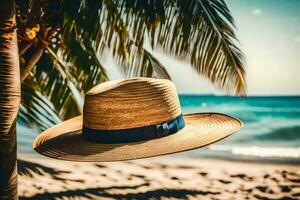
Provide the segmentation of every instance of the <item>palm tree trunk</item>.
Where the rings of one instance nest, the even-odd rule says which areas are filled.
[[[36,64],[40,59],[43,54],[44,50],[44,47],[42,45],[38,45],[35,50],[33,54],[30,58],[26,63],[24,67],[21,69],[20,74],[21,82],[23,82],[27,77],[30,73]]]
[[[18,199],[17,188],[17,174],[16,151],[16,120],[20,102],[20,80],[18,48],[14,8],[14,0],[2,0],[0,8],[0,199]]]

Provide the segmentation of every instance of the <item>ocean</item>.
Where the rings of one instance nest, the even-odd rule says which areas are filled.
[[[176,154],[177,156],[200,157],[210,157],[241,160],[276,161],[294,163],[300,163],[300,96],[280,97],[275,96],[265,97],[249,97],[242,99],[238,97],[224,96],[216,96],[180,95],[180,102],[182,107],[183,113],[204,112],[218,112],[228,114],[238,118],[245,123],[242,130],[223,140],[207,147],[203,149],[195,150],[184,153]],[[18,152],[22,154],[30,154],[34,155],[35,153],[31,148],[31,143],[40,131],[38,127],[18,122],[17,129],[18,133]]]

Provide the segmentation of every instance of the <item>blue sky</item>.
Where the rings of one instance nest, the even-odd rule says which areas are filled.
[[[240,41],[242,50],[245,53],[247,62],[246,66],[248,89],[248,95],[300,95],[300,0],[227,0],[226,2],[236,22],[237,29],[237,35]],[[199,75],[185,62],[181,62],[171,57],[160,52],[156,52],[156,55],[159,59],[167,68],[180,93],[191,94],[222,94],[223,92],[217,89],[208,81]],[[110,76],[114,79],[119,77],[118,73],[113,70]]]
[[[228,0],[227,3],[236,21],[238,29],[237,33],[241,42],[242,48],[246,55],[247,61],[247,72],[248,90],[249,94],[296,94],[300,95],[300,77],[299,79],[300,70],[300,0],[253,0],[249,1],[243,0]]]

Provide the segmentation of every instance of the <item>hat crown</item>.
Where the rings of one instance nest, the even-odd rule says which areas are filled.
[[[177,92],[175,85],[171,81],[164,79],[142,78],[134,78],[125,80],[111,81],[103,83],[94,87],[86,94],[83,112],[83,124],[86,128],[101,130],[116,130],[134,128],[157,124],[165,122],[175,118],[181,114],[181,110]]]

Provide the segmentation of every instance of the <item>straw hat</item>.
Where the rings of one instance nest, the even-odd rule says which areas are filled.
[[[71,119],[54,126],[45,131],[38,136],[33,143],[34,150],[46,156],[62,160],[79,161],[116,161],[136,159],[162,155],[185,151],[205,146],[224,138],[239,130],[242,126],[242,122],[232,117],[223,114],[213,113],[197,113],[186,115],[182,115],[182,113],[176,89],[174,85],[171,81],[167,80],[147,78],[133,78],[133,79],[113,81],[106,82],[96,86],[89,91],[86,95],[83,110],[83,115]]]

